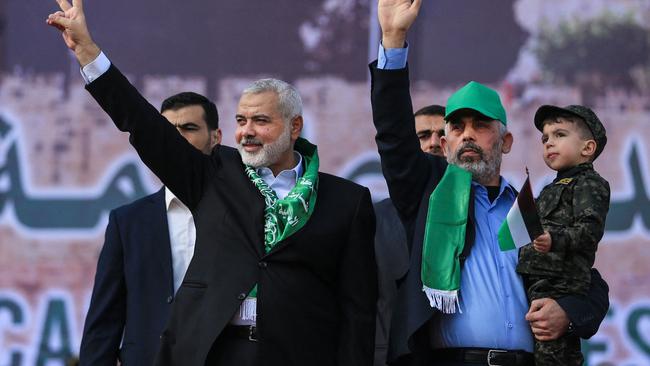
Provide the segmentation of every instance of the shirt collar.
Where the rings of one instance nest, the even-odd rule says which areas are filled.
[[[166,210],[169,211],[171,205],[174,201],[179,202],[180,202],[178,198],[173,194],[169,188],[165,187],[165,196]]]
[[[302,176],[304,168],[302,155],[296,151],[294,151],[294,156],[297,163],[292,169],[288,170],[283,170],[275,177],[272,172],[270,168],[266,167],[257,167],[256,171],[260,177],[264,178],[269,177],[276,178],[282,176],[291,176],[294,183],[297,182],[297,179]]]
[[[557,176],[554,182],[560,179],[571,177],[576,175],[582,171],[589,169],[593,169],[593,164],[590,162],[585,162],[587,163],[582,163],[578,165],[571,168],[560,171],[558,171]]]
[[[512,186],[503,176],[500,176],[500,181],[499,194],[497,197],[497,199],[502,196],[505,192],[513,197],[517,196],[516,190]],[[479,189],[487,195],[487,191],[486,187],[477,182],[473,180],[471,183],[476,193]]]

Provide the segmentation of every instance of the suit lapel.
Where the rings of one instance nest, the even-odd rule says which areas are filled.
[[[232,171],[232,174],[224,175],[222,171],[217,175],[218,179],[213,182],[217,185],[217,190],[219,190],[219,185],[231,185],[233,191],[239,194],[224,196],[224,200],[232,207],[232,212],[225,214],[230,216],[226,218],[226,222],[234,224],[236,228],[231,229],[240,232],[245,238],[246,244],[258,258],[264,257],[264,199],[262,195],[248,177],[243,168],[243,164],[240,159]]]
[[[153,238],[152,242],[156,244],[158,248],[153,251],[155,257],[155,261],[161,266],[163,277],[167,281],[172,292],[173,292],[173,276],[172,269],[171,246],[167,216],[167,212],[165,200],[165,189],[164,187],[151,197],[151,205],[147,205],[147,212],[143,213],[151,218],[152,227],[151,234]]]

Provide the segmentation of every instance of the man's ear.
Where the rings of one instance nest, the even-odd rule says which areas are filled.
[[[291,120],[290,124],[291,132],[291,140],[295,142],[300,135],[302,131],[303,127],[303,120],[302,116],[296,116]]]
[[[440,137],[440,143],[442,150],[444,156],[447,157],[447,144],[448,144],[446,135]]]
[[[511,150],[514,138],[511,132],[507,131],[503,137],[502,153],[505,154],[509,153]]]
[[[211,147],[221,144],[222,138],[222,132],[219,127],[215,130],[210,131],[210,137]]]
[[[593,139],[585,141],[582,149],[581,154],[584,157],[588,157],[590,158],[594,156],[597,148],[597,143]]]

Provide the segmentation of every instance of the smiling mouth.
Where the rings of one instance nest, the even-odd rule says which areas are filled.
[[[242,144],[243,149],[248,152],[253,152],[258,150],[262,148],[262,146],[261,144],[257,144],[245,143],[246,144]]]

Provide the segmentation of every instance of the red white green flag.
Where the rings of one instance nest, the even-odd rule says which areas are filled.
[[[540,219],[537,212],[530,184],[529,177],[527,177],[514,203],[500,229],[498,233],[498,238],[500,249],[505,251],[519,248],[527,244],[532,242],[535,238],[543,233]]]

